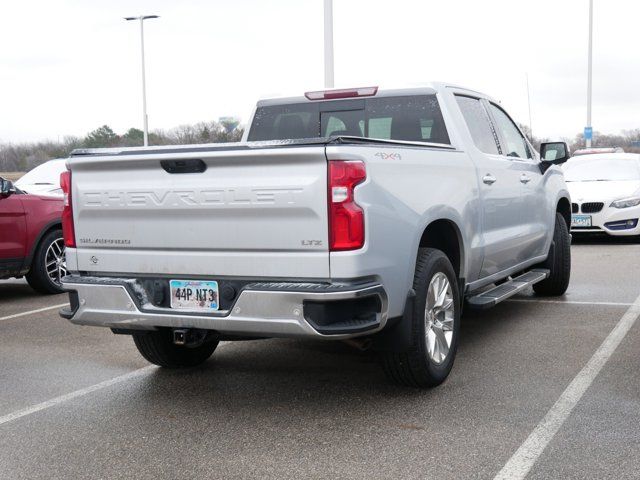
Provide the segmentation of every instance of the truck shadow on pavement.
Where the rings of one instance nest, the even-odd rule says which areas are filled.
[[[302,405],[310,401],[318,401],[328,405],[342,402],[350,398],[376,397],[380,399],[411,398],[422,401],[426,398],[446,396],[446,391],[462,388],[468,379],[465,370],[471,362],[476,362],[496,345],[484,343],[499,336],[499,332],[513,329],[513,324],[527,319],[517,317],[527,306],[522,304],[507,304],[497,307],[504,313],[499,316],[494,312],[468,312],[463,316],[458,357],[448,380],[438,388],[423,390],[394,385],[385,377],[376,352],[358,350],[342,342],[277,339],[236,342],[221,345],[210,360],[200,367],[182,371],[158,369],[148,378],[145,392],[162,397],[168,402],[176,393],[188,403],[205,401],[216,405],[221,399],[231,407],[237,402],[258,402],[263,405],[278,405],[282,402],[298,402]]]
[[[586,235],[584,234],[580,235],[572,234],[572,245],[640,245],[640,236],[612,236],[605,234],[596,234]]]
[[[266,448],[263,440],[278,432],[278,445],[293,448],[301,442],[332,442],[332,435],[369,438],[369,443],[381,433],[393,435],[423,435],[443,425],[457,425],[464,430],[468,418],[502,418],[504,412],[495,411],[495,396],[506,394],[502,382],[514,382],[510,375],[494,375],[491,355],[500,348],[499,340],[488,341],[514,328],[514,323],[526,320],[519,317],[520,305],[504,305],[502,318],[483,313],[465,315],[463,323],[459,354],[449,379],[437,388],[426,390],[399,387],[387,381],[374,352],[361,352],[343,343],[280,339],[239,342],[222,345],[210,360],[201,367],[181,371],[156,369],[110,399],[127,418],[135,418],[148,438],[163,438],[163,432],[207,432],[207,442],[215,440],[216,449],[226,450],[226,438],[241,436],[245,451],[262,450]],[[460,416],[460,409],[464,410],[466,421]]]

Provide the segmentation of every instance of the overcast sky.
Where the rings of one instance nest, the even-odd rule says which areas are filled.
[[[145,22],[149,126],[150,130],[234,115],[246,122],[256,98],[281,94],[296,94],[323,87],[323,0],[91,0],[3,0],[0,4],[0,142],[19,142],[83,134],[106,123],[119,133],[142,125],[139,32],[137,23],[123,21],[122,16],[157,13],[162,18]],[[487,93],[498,99],[519,122],[528,124],[526,73],[529,78],[534,135],[548,137],[573,136],[585,126],[588,22],[588,0],[454,0],[444,1],[419,0],[334,0],[335,86],[412,85],[432,80],[451,82]],[[594,0],[594,56],[593,129],[608,133],[640,127],[640,51],[637,31],[640,24],[640,2],[625,0]]]

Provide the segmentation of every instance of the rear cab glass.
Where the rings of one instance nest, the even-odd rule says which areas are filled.
[[[352,136],[378,139],[450,144],[449,138],[438,101],[434,94],[415,96],[393,96],[376,98],[305,102],[283,105],[261,106],[257,108],[248,137],[248,141],[259,141],[314,138],[337,136]]]

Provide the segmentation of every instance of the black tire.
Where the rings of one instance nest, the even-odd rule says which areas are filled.
[[[197,347],[190,347],[173,344],[173,335],[171,329],[167,329],[163,328],[156,331],[136,333],[132,335],[135,345],[142,356],[149,362],[162,367],[169,368],[180,368],[193,367],[204,363],[213,353],[218,345],[218,341],[209,341]]]
[[[62,285],[51,278],[47,272],[47,260],[46,258],[49,247],[56,242],[63,245],[62,239],[63,235],[61,229],[55,229],[45,234],[41,240],[36,249],[29,272],[26,275],[26,280],[33,289],[42,294],[56,294],[63,293]]]
[[[542,296],[559,296],[564,294],[568,287],[570,279],[571,263],[570,237],[566,222],[560,213],[556,213],[555,225],[552,250],[553,255],[550,254],[546,261],[540,264],[539,267],[551,270],[548,278],[533,285],[535,293]]]
[[[433,387],[442,383],[448,376],[453,365],[457,349],[460,325],[460,315],[461,305],[457,279],[450,261],[444,253],[439,250],[428,248],[420,248],[418,255],[413,285],[416,295],[411,318],[411,345],[405,352],[387,352],[383,354],[383,366],[386,374],[394,382],[406,386],[424,388]],[[437,273],[443,273],[447,278],[451,287],[454,307],[452,336],[448,354],[440,364],[433,361],[428,352],[427,346],[425,312],[428,288],[431,281]]]

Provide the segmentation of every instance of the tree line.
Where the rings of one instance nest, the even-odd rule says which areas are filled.
[[[50,159],[67,157],[72,150],[80,148],[99,148],[143,146],[143,130],[131,128],[121,135],[117,134],[106,124],[81,137],[68,136],[59,141],[48,141],[30,142],[15,144],[10,143],[4,144],[0,143],[0,172],[21,171],[28,171],[38,165]],[[237,128],[229,133],[219,122],[211,121],[184,125],[168,130],[155,130],[149,133],[149,145],[171,145],[234,142],[240,141],[243,133],[242,128]]]
[[[592,147],[622,147],[626,153],[640,153],[640,129],[633,129],[631,130],[624,130],[619,134],[605,134],[595,131],[593,132]],[[520,124],[519,126],[524,133],[535,148],[539,151],[541,143],[558,139],[553,139],[536,137],[531,135],[531,131],[528,126]],[[562,140],[567,142],[571,152],[580,149],[585,148],[585,142],[583,134],[581,133],[572,138],[563,138]]]
[[[72,150],[79,148],[97,148],[141,146],[143,142],[143,131],[132,127],[122,135],[117,134],[106,124],[81,137],[69,136],[58,142],[46,141],[12,144],[0,144],[0,172],[19,171],[27,171],[50,159],[67,157]],[[240,127],[229,133],[219,122],[211,121],[184,125],[168,130],[155,130],[149,134],[149,145],[171,145],[234,142],[240,141],[243,131]],[[640,153],[640,129],[626,130],[616,135],[594,132],[592,146],[612,146],[621,147],[627,152]],[[585,146],[583,134],[578,134],[572,139],[564,139],[569,145],[572,152]],[[539,152],[539,144],[549,139],[532,136],[528,126],[520,125],[522,130]]]

